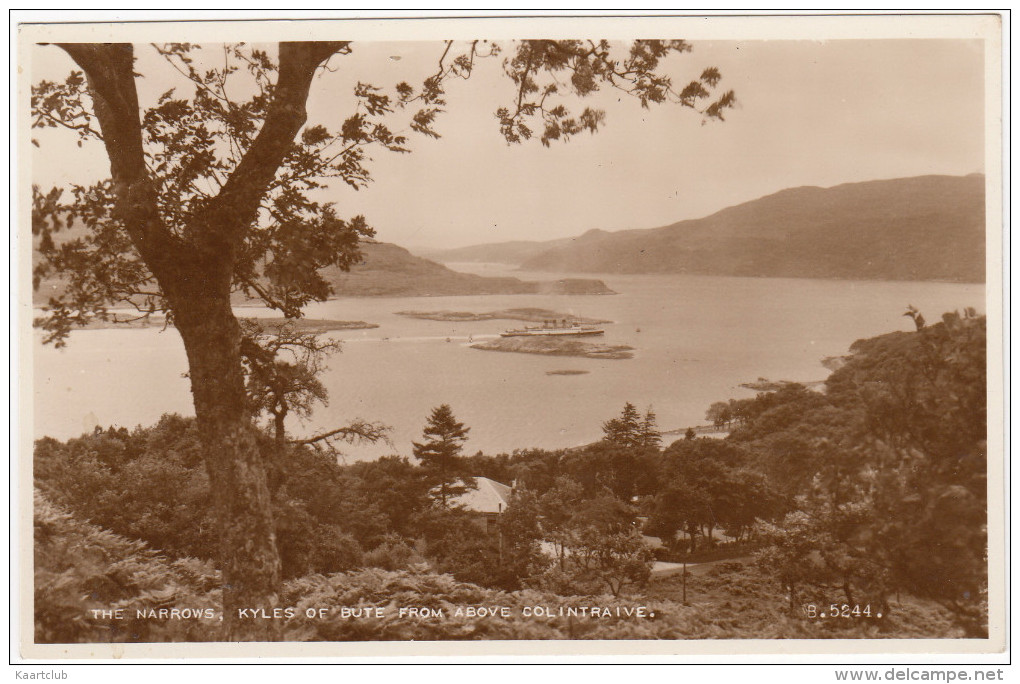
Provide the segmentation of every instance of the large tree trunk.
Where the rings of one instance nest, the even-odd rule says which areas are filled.
[[[220,530],[220,566],[223,579],[224,637],[231,641],[268,641],[277,638],[279,626],[274,619],[241,617],[243,609],[260,614],[262,609],[271,614],[278,601],[281,566],[276,544],[272,507],[265,467],[246,400],[240,353],[240,329],[226,296],[178,302],[174,308],[175,323],[183,338],[188,358],[195,409]]]
[[[187,352],[195,409],[220,526],[225,635],[228,640],[268,640],[279,630],[273,619],[239,617],[239,610],[271,610],[278,600],[280,565],[266,474],[246,400],[240,353],[240,330],[230,308],[229,294],[237,250],[256,219],[259,204],[307,116],[304,104],[317,66],[347,44],[332,42],[286,42],[279,44],[279,73],[272,101],[259,132],[215,198],[195,220],[201,227],[186,239],[166,226],[160,214],[157,187],[146,165],[132,44],[60,44],[86,74],[89,90],[109,160],[116,201],[114,217],[120,221],[166,297]]]

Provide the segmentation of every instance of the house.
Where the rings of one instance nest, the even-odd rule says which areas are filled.
[[[476,487],[465,492],[453,501],[454,505],[460,506],[476,514],[476,523],[483,529],[490,532],[495,532],[499,515],[506,510],[509,504],[512,488],[509,486],[484,477],[474,477]]]

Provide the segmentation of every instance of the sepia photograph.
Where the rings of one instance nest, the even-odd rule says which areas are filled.
[[[535,653],[1001,652],[1006,642],[1002,309],[1001,24],[998,15],[846,15],[252,22],[25,23],[17,26],[17,157],[20,374],[18,481],[21,654],[36,657],[184,657],[206,653],[248,654]]]

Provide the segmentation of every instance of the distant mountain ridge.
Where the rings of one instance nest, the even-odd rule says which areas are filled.
[[[581,236],[542,243],[504,243],[514,247],[500,252],[500,245],[481,245],[436,254],[444,261],[471,260],[471,254],[487,257],[479,260],[519,264],[523,270],[602,273],[685,273],[710,275],[983,282],[985,275],[985,176],[974,174],[967,176],[926,176],[845,184],[827,188],[806,186],[788,189],[719,211],[704,218],[681,221],[661,228],[627,230],[614,232],[590,231]]]
[[[394,244],[364,239],[359,246],[363,256],[362,263],[351,267],[348,273],[334,267],[322,269],[321,273],[333,286],[335,296],[435,296],[501,294],[616,294],[600,280],[572,278],[545,282],[525,281],[511,277],[488,277],[454,271],[438,263],[413,255],[407,250]]]
[[[362,262],[351,267],[349,273],[335,267],[322,268],[320,272],[333,287],[334,297],[355,296],[437,296],[505,294],[616,294],[599,279],[573,278],[545,281],[525,281],[512,277],[489,277],[454,271],[442,265],[411,254],[408,250],[391,243],[363,240],[359,246],[362,253]],[[63,293],[65,285],[61,278],[47,278],[42,281],[38,289],[33,292],[33,301],[36,306],[44,305],[50,297]],[[236,292],[233,301],[235,305],[250,304],[255,302]]]
[[[465,247],[441,250],[427,249],[412,249],[413,252],[427,259],[437,259],[445,263],[467,262],[486,263],[499,263],[516,265],[551,248],[568,245],[578,239],[572,237],[549,241],[514,241],[486,244],[473,245]]]

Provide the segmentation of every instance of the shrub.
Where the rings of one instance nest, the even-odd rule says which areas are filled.
[[[596,595],[608,593],[617,598],[625,587],[643,587],[650,578],[653,559],[652,551],[645,545],[641,535],[634,530],[607,532],[591,526],[569,531],[565,538],[565,544],[568,549],[561,562],[553,565],[533,581],[535,585],[559,594],[574,595]]]
[[[367,567],[373,567],[385,570],[399,570],[409,568],[414,565],[424,563],[425,559],[416,548],[406,541],[398,538],[389,538],[376,548],[364,553],[362,560],[363,565]]]
[[[206,614],[219,611],[219,575],[209,563],[194,559],[183,559],[171,562],[139,541],[130,540],[90,524],[77,521],[36,490],[34,523],[35,553],[34,597],[35,639],[37,643],[66,643],[120,641],[206,641],[215,639],[218,621],[202,619],[180,620],[136,619],[136,610],[183,607]],[[121,609],[125,617],[121,620],[105,619],[95,611]]]
[[[811,621],[785,613],[783,600],[756,570],[736,564],[722,564],[706,575],[690,577],[691,591],[698,598],[695,607],[678,604],[679,576],[655,581],[643,598],[567,597],[536,590],[509,592],[487,589],[427,571],[423,565],[400,571],[369,569],[326,575],[314,574],[290,580],[283,585],[279,605],[293,608],[295,616],[281,624],[284,641],[365,641],[420,640],[793,638],[904,637],[958,636],[944,610],[930,604],[910,601],[897,609],[898,618],[887,622]],[[219,641],[219,574],[206,562],[188,558],[169,561],[144,545],[77,520],[36,494],[35,633],[38,643]],[[623,612],[597,617],[572,617],[558,612],[605,605]],[[383,608],[383,617],[345,616],[340,609]],[[507,616],[472,617],[468,608],[507,608]],[[428,608],[442,612],[442,618],[398,613],[400,607]],[[92,609],[123,609],[124,620],[110,620],[92,615]],[[199,618],[169,619],[158,617],[173,610],[198,612]],[[549,609],[552,615],[527,616],[534,608]],[[726,595],[726,601],[702,601],[708,595]],[[401,545],[389,541],[391,551]],[[644,608],[643,618],[634,614]]]
[[[346,533],[336,525],[317,525],[314,531],[314,550],[312,561],[316,572],[325,574],[346,571],[361,567],[363,560],[363,552],[359,543],[350,535]]]
[[[206,471],[203,465],[194,420],[166,414],[155,427],[130,431],[123,429],[100,431],[62,443],[48,438],[37,441],[35,447],[35,483],[49,500],[71,511],[78,519],[90,521],[117,534],[145,541],[169,555],[177,557],[191,556],[210,559],[217,555],[217,536]]]

